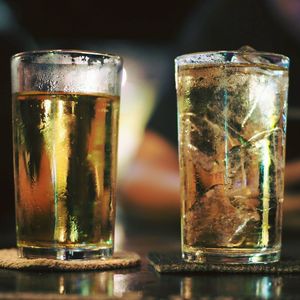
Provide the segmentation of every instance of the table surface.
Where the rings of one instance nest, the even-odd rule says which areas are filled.
[[[197,273],[173,274],[159,274],[150,266],[147,257],[147,253],[154,250],[158,251],[175,250],[179,248],[179,239],[178,234],[170,234],[166,232],[147,232],[135,230],[137,231],[122,233],[122,238],[118,246],[123,249],[138,252],[141,256],[142,262],[139,267],[109,271],[75,272],[35,272],[0,269],[0,299],[100,299],[169,299],[173,300],[182,299],[300,299],[300,274],[271,275],[243,274],[222,274],[218,273],[210,274]],[[299,230],[283,235],[283,253],[294,258],[300,258],[299,249],[300,249]],[[7,241],[1,239],[0,248],[8,247]]]

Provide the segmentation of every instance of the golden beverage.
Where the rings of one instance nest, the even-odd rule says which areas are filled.
[[[17,236],[18,246],[22,254],[28,257],[31,249],[40,251],[40,255],[53,256],[61,259],[76,258],[83,258],[97,254],[105,256],[112,254],[114,229],[117,148],[119,105],[119,97],[102,94],[77,94],[58,92],[52,93],[36,92],[14,93],[13,106],[15,177],[17,216]]]
[[[285,150],[288,73],[286,68],[266,64],[245,63],[215,64],[193,64],[178,66],[177,73],[178,114],[182,210],[182,245],[183,259],[202,262],[245,263],[275,261],[279,259],[281,242],[281,220],[284,183]]]

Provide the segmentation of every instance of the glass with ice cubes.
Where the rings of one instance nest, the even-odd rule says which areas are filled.
[[[288,77],[289,59],[282,55],[258,52],[247,47],[237,51],[224,51],[188,54],[176,58],[176,85],[178,102],[179,152],[182,212],[181,216],[182,238],[182,255],[184,260],[202,263],[228,263],[232,264],[267,263],[278,261],[280,257],[282,217],[282,205],[284,193],[284,178],[286,131]]]

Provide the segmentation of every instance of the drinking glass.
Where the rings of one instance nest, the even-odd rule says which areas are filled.
[[[122,67],[121,57],[105,54],[71,50],[47,50],[20,53],[12,56],[13,132],[15,191],[17,233],[17,244],[20,257],[43,257],[63,260],[108,257],[113,254],[115,213],[117,148],[120,90]]]
[[[203,263],[265,263],[279,261],[281,245],[282,207],[284,192],[284,178],[286,131],[288,77],[289,59],[282,55],[245,50],[241,51],[224,51],[188,54],[176,58],[176,83],[178,103],[179,148],[180,175],[181,179],[182,225],[182,255],[185,260]]]

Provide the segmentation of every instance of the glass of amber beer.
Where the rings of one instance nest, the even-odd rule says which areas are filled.
[[[113,255],[114,238],[117,148],[120,89],[122,69],[122,60],[119,56],[71,50],[46,50],[15,54],[12,58],[13,129],[15,191],[17,234],[17,243],[19,256],[28,258],[43,257],[63,260],[76,259],[105,258]]]

